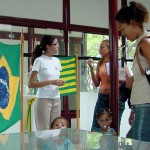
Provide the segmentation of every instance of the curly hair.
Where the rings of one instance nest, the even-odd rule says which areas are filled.
[[[136,1],[133,1],[129,2],[129,4],[121,8],[118,12],[115,17],[115,20],[121,22],[121,23],[125,23],[130,24],[131,19],[132,20],[136,21],[139,25],[140,26],[142,27],[144,22],[147,23],[149,20],[149,13],[146,7],[142,4]]]

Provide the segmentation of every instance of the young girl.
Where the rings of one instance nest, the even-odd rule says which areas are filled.
[[[70,126],[67,120],[63,117],[59,117],[55,118],[52,122],[51,127],[50,125],[50,129],[58,129],[65,128],[69,128]]]
[[[48,131],[54,133],[54,134],[53,138],[52,136],[50,137],[42,140],[40,148],[43,150],[65,150],[69,149],[73,150],[75,149],[73,144],[71,140],[69,139],[68,138],[68,130],[65,128],[69,128],[70,126],[67,120],[63,117],[59,117],[55,118],[52,122],[50,126],[50,131]],[[55,137],[55,132],[58,133],[59,130],[59,134],[58,135],[57,133]]]
[[[99,128],[97,128],[93,129],[97,132],[105,132],[109,133],[114,136],[117,136],[117,134],[113,128],[110,128],[111,122],[112,124],[112,119],[111,114],[109,110],[105,108],[104,108],[100,109],[100,110],[96,115],[97,120],[99,125]]]

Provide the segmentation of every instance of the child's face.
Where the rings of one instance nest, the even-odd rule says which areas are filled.
[[[105,131],[106,129],[106,132],[109,127],[110,127],[112,120],[112,119],[108,114],[104,114],[100,116],[98,120],[98,124],[99,124],[101,129]]]
[[[62,119],[57,119],[54,124],[53,126],[53,130],[54,129],[67,128],[67,124],[66,120]]]

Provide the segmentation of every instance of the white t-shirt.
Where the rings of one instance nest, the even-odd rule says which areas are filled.
[[[59,59],[55,57],[51,57],[44,55],[41,56],[35,59],[34,63],[32,67],[32,71],[37,71],[38,73],[38,79],[39,81],[52,80],[59,79],[60,75],[60,71],[62,70],[61,65]],[[50,98],[54,99],[56,98],[60,98],[59,87],[55,85],[49,85],[45,86],[40,88],[39,87],[37,92],[36,95],[39,98]]]

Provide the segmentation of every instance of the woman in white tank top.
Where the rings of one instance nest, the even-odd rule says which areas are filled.
[[[148,11],[145,6],[140,3],[135,1],[131,1],[127,6],[125,6],[119,10],[115,17],[116,23],[116,24],[122,35],[131,41],[137,40],[137,47],[141,47],[136,49],[138,52],[139,59],[143,68],[143,69],[147,69],[150,65],[150,39],[150,35],[144,28],[144,23],[148,23],[149,16]],[[150,142],[150,121],[149,117],[150,111],[150,86],[146,78],[146,76],[141,74],[137,61],[136,57],[135,56],[133,63],[133,76],[134,77],[130,78],[131,84],[133,83],[132,87],[131,98],[132,110],[129,118],[129,122],[131,126],[131,130],[129,132],[127,136],[134,139],[139,140],[146,141]]]

